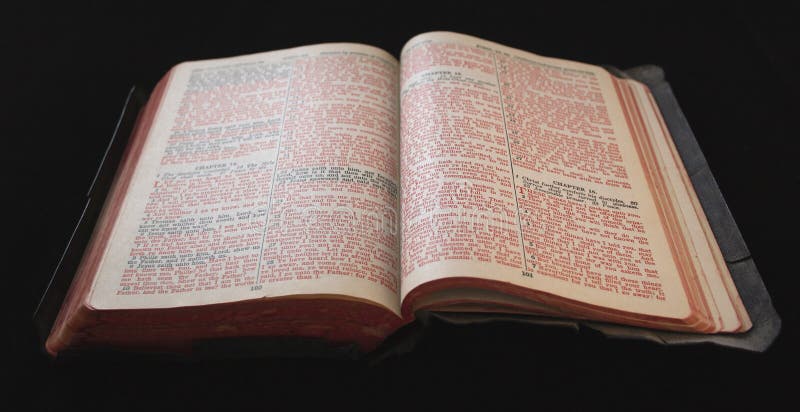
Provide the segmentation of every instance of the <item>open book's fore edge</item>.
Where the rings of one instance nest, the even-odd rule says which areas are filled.
[[[667,344],[709,343],[753,351],[765,351],[779,335],[781,321],[771,302],[770,297],[741,234],[694,135],[661,68],[653,65],[643,65],[622,72],[612,67],[607,67],[614,75],[635,79],[648,86],[657,103],[696,192],[738,291],[753,322],[753,328],[744,334],[719,334],[713,335],[650,330],[620,325],[613,325],[590,322],[580,322],[586,326],[598,330],[611,337],[635,338],[645,339]]]
[[[128,93],[114,131],[86,194],[84,206],[65,248],[34,313],[34,324],[42,342],[46,341],[75,275],[111,187],[115,175],[121,163],[121,159],[136,124],[139,112],[147,101],[147,95],[139,88],[133,85]]]

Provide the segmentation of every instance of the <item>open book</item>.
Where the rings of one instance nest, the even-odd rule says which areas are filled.
[[[107,346],[182,350],[198,339],[249,336],[299,336],[355,344],[368,352],[422,310],[524,314],[615,323],[655,329],[704,333],[746,332],[752,325],[651,92],[639,82],[617,78],[599,66],[539,56],[466,35],[438,32],[417,35],[405,45],[399,61],[383,50],[360,44],[325,44],[230,58],[181,63],[168,72],[156,87],[140,116],[81,264],[45,346],[51,354],[73,347]]]

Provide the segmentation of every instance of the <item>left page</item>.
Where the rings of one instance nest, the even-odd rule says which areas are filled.
[[[250,299],[294,296],[338,295],[346,299],[367,301],[399,313],[399,152],[398,61],[381,49],[357,44],[325,44],[239,57],[182,63],[171,70],[165,91],[99,265],[88,303],[96,309],[156,308],[211,304]]]

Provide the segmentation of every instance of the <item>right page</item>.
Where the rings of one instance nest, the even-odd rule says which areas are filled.
[[[461,309],[470,306],[488,311],[496,310],[479,303],[492,301],[502,307],[549,315],[561,314],[649,326],[710,332],[739,329],[721,273],[707,274],[703,269],[720,271],[707,243],[699,253],[695,245],[707,239],[683,239],[699,221],[686,218],[692,205],[690,197],[681,198],[685,208],[674,207],[670,196],[683,181],[653,168],[660,158],[673,155],[670,147],[642,143],[643,129],[658,127],[646,114],[631,115],[631,105],[647,97],[626,86],[601,67],[535,55],[469,36],[444,32],[419,34],[407,43],[401,55],[401,156],[403,252],[401,296],[406,313],[420,307],[419,302],[447,302]],[[476,288],[490,289],[516,298],[491,298]]]

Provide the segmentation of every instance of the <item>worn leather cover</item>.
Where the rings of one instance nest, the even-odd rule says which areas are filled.
[[[146,102],[147,94],[133,86],[127,94],[120,116],[97,171],[86,193],[80,215],[63,253],[53,273],[34,314],[34,324],[43,343],[48,336],[72,281],[77,268],[82,258],[84,250],[88,244],[131,134],[138,118],[139,112]]]
[[[518,315],[440,312],[417,312],[417,321],[400,329],[368,358],[374,361],[410,351],[429,329],[441,322],[457,325],[475,325],[487,323],[516,323],[567,328],[578,332],[585,328],[596,330],[609,337],[646,340],[668,345],[705,343],[759,352],[766,350],[779,334],[781,322],[755,264],[695,138],[660,67],[651,65],[645,65],[622,71],[612,67],[606,68],[617,76],[636,79],[649,87],[656,100],[688,173],[739,292],[753,323],[752,329],[745,334],[703,334],[670,332],[613,324]],[[83,211],[34,316],[34,321],[43,342],[47,337],[91,235],[139,111],[146,101],[146,94],[134,87],[130,90],[115,130],[94,180],[87,194]],[[200,341],[195,344],[194,355],[202,357],[257,356],[300,357],[305,356],[350,359],[362,358],[364,354],[352,345],[337,345],[300,338],[249,338]]]

